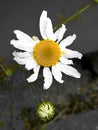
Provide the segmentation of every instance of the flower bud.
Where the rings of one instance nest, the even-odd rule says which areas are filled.
[[[40,104],[39,105],[37,109],[37,116],[38,116],[40,120],[44,121],[48,121],[52,119],[54,117],[55,113],[55,109],[54,105],[50,102],[43,102]]]

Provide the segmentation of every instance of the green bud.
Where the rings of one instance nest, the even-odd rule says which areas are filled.
[[[9,69],[8,68],[5,72],[5,73],[7,76],[11,76],[12,75],[12,71]]]
[[[54,117],[55,113],[55,109],[54,105],[50,102],[43,102],[40,104],[39,105],[37,109],[37,115],[40,119],[40,120],[44,121],[48,121],[52,119]]]

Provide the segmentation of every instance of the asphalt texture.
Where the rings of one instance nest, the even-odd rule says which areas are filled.
[[[58,115],[60,112],[59,106],[65,106],[68,101],[68,95],[72,95],[73,99],[77,94],[79,89],[82,88],[83,92],[83,99],[87,100],[87,102],[91,102],[88,100],[90,99],[85,96],[86,94],[90,89],[90,88],[94,87],[94,89],[98,90],[98,75],[97,77],[98,71],[98,57],[97,59],[98,52],[86,55],[86,59],[84,56],[84,59],[80,61],[74,61],[76,68],[79,70],[82,75],[81,79],[76,79],[72,77],[66,76],[68,75],[63,75],[64,83],[62,84],[57,83],[54,79],[52,86],[47,90],[43,90],[43,79],[42,72],[40,72],[39,78],[36,82],[29,84],[27,83],[26,79],[31,73],[32,75],[32,71],[28,72],[22,67],[18,68],[16,72],[10,77],[7,78],[7,81],[4,85],[0,80],[0,118],[1,126],[0,130],[24,130],[24,122],[22,118],[21,119],[21,114],[24,108],[31,109],[31,111],[30,116],[33,117],[33,120],[36,120],[36,109],[39,103],[43,101],[49,101],[53,103],[56,107],[56,111]],[[63,114],[57,121],[50,124],[48,125],[47,123],[48,130],[51,128],[51,130],[62,130],[67,129],[74,130],[83,130],[81,129],[88,130],[97,130],[98,128],[98,111],[96,107],[95,106],[92,110],[88,110],[87,109],[85,113],[81,112],[77,114],[74,114],[74,116],[70,117],[73,113],[66,117]],[[87,67],[89,64],[90,68]],[[96,106],[98,105],[97,103]]]
[[[54,123],[48,126],[47,130],[98,130],[98,109],[96,109],[96,110],[83,113],[82,113],[78,115],[73,116],[65,119],[61,119],[61,120]]]

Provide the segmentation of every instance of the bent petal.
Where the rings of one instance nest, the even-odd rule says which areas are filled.
[[[16,34],[17,39],[25,41],[25,40],[28,41],[32,41],[32,38],[30,36],[23,32],[19,30],[14,30],[14,34]]]
[[[61,27],[56,31],[54,35],[55,35],[55,38],[57,41],[58,44],[62,39],[64,35],[64,34],[67,29],[66,29],[64,24],[62,24],[62,27]]]
[[[71,66],[61,64],[63,63],[58,63],[57,65],[60,71],[68,75],[76,78],[80,78],[81,74],[74,68]]]
[[[81,59],[82,58],[82,54],[80,52],[71,50],[69,49],[67,49],[65,50],[66,54],[65,53],[64,57],[69,58],[76,58]]]
[[[28,82],[35,82],[33,81],[37,80],[40,68],[40,66],[38,64],[34,69],[34,74],[33,74],[28,78],[27,79]]]
[[[72,44],[75,39],[76,39],[76,35],[74,33],[72,36],[68,36],[68,37],[61,41],[59,46],[62,48],[64,48]]]
[[[52,83],[52,74],[49,68],[50,67],[44,67],[43,70],[44,83],[44,89],[48,89],[51,85]]]
[[[34,47],[36,43],[37,42],[30,37],[30,36],[19,30],[15,30],[14,33],[15,33],[18,40],[12,39],[14,40],[9,41],[11,42],[9,43],[18,49],[20,49],[26,51],[31,52],[33,47]]]
[[[63,83],[64,81],[62,79],[62,74],[59,70],[56,65],[54,66],[52,66],[52,73],[56,81],[60,82],[58,83]]]

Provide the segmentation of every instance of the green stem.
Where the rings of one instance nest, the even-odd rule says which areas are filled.
[[[79,15],[89,9],[95,5],[94,3],[89,3],[91,4],[88,4],[82,8],[78,10],[78,11],[68,18],[66,20],[66,18],[56,26],[55,26],[53,30],[55,31],[63,24],[67,24],[67,23],[72,21],[73,20]]]
[[[6,72],[6,70],[3,66],[3,65],[0,64],[1,69],[5,72]]]

